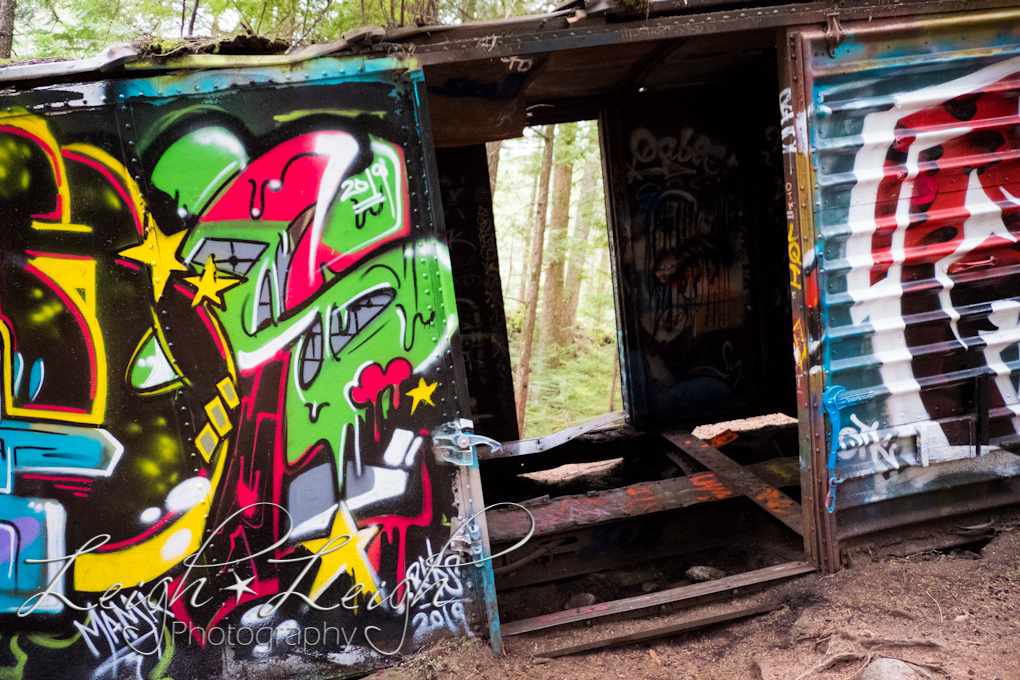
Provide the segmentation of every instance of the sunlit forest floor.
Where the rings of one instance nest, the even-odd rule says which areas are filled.
[[[606,334],[596,338],[578,340],[568,348],[545,348],[541,355],[532,359],[531,385],[523,438],[541,436],[589,421],[604,413],[622,409],[619,380],[613,380],[617,345],[613,336]],[[519,334],[510,335],[511,353],[515,366],[519,356]],[[560,357],[559,366],[551,366],[550,356],[556,354]]]

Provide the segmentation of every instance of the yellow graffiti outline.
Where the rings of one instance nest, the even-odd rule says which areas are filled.
[[[206,522],[212,502],[223,475],[225,465],[227,440],[222,440],[214,454],[215,468],[211,478],[210,490],[204,499],[187,511],[174,522],[142,543],[108,553],[88,553],[77,556],[74,571],[74,588],[87,593],[105,591],[117,584],[131,584],[149,582],[159,577],[197,551],[203,543]],[[191,536],[188,544],[181,554],[169,560],[164,559],[160,553],[167,540],[184,529],[190,530]]]
[[[123,164],[108,153],[90,144],[76,143],[63,146],[62,149],[85,156],[104,165],[124,182],[128,194],[135,207],[137,218],[136,227],[141,228],[146,210],[146,205],[137,184]]]
[[[34,409],[15,406],[12,381],[13,371],[12,358],[15,345],[13,341],[13,329],[9,326],[6,318],[0,318],[0,341],[3,345],[4,397],[3,410],[9,417],[20,416],[28,418],[45,418],[59,421],[99,425],[104,419],[108,388],[108,367],[102,331],[96,315],[95,296],[95,260],[70,260],[58,257],[36,256],[28,259],[29,264],[35,266],[61,289],[81,314],[91,335],[96,364],[96,394],[87,413],[73,413],[42,408]],[[72,277],[80,276],[80,272],[67,270],[86,268],[84,280],[72,281]],[[86,288],[86,301],[78,291],[80,287]]]
[[[24,109],[20,107],[14,107],[10,112],[0,113],[0,125],[20,129],[37,137],[46,147],[48,161],[54,173],[54,179],[60,199],[61,212],[58,224],[70,224],[70,194],[66,171],[60,146],[50,131],[47,122],[43,118],[30,114]]]
[[[168,353],[165,341],[162,336],[157,334],[155,328],[148,328],[130,357],[125,373],[125,383],[138,394],[145,396],[160,394],[177,389],[189,383],[178,368],[172,354]],[[131,381],[131,375],[138,357],[145,346],[153,336],[157,336],[157,342],[171,366],[175,371],[178,377],[171,381],[157,387],[145,389],[134,387]]]

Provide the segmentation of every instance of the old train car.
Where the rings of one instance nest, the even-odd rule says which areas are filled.
[[[227,677],[248,666],[270,675],[363,673],[444,635],[484,635],[499,650],[502,637],[567,620],[500,622],[496,590],[574,575],[726,535],[711,519],[713,504],[744,498],[775,535],[795,540],[806,562],[758,581],[817,568],[831,572],[890,532],[927,534],[939,546],[967,540],[944,530],[1019,502],[1020,267],[1020,11],[996,0],[765,4],[656,0],[636,9],[595,0],[573,0],[547,15],[457,26],[354,31],[340,41],[279,55],[150,57],[118,45],[91,60],[0,68],[0,330],[3,460],[0,664],[23,677]],[[519,440],[483,143],[519,135],[526,125],[593,119],[600,124],[627,427],[591,435],[611,418],[538,440]],[[521,506],[485,507],[507,474],[623,455],[664,446],[687,473],[676,479]],[[741,464],[689,433],[699,424],[780,411],[798,418],[797,449],[780,465]]]

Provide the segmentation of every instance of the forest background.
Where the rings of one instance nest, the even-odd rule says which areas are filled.
[[[494,209],[504,301],[513,366],[517,416],[522,438],[539,436],[582,423],[604,413],[621,409],[616,321],[597,121],[529,128],[521,139],[488,144],[490,177],[494,177]]]
[[[577,424],[621,407],[619,394],[615,310],[613,301],[597,123],[586,121],[526,130],[523,138],[487,144],[490,173],[519,425],[522,437],[540,436]],[[407,25],[453,24],[548,12],[556,3],[540,0],[105,0],[0,0],[0,65],[11,61],[90,58],[112,43],[160,44],[164,53],[178,41],[226,40],[242,34],[286,42],[291,48],[337,40],[348,30],[372,24],[389,28]]]
[[[139,43],[200,38],[222,41],[244,33],[287,42],[292,47],[339,40],[347,30],[369,25],[391,28],[414,25],[453,24],[541,13],[551,10],[557,3],[547,0],[0,0],[0,60],[44,59],[49,58],[74,59],[92,57],[112,43],[123,42]]]

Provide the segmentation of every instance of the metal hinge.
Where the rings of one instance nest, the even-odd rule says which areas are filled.
[[[472,562],[482,558],[484,551],[484,543],[482,539],[482,535],[481,528],[476,520],[472,520],[469,524],[468,529],[468,536],[472,558]]]
[[[444,423],[437,428],[432,437],[434,450],[438,453],[443,460],[459,466],[473,466],[477,460],[476,446],[486,446],[491,448],[493,453],[501,451],[501,444],[497,441],[487,437],[469,432],[473,425],[469,420],[462,419],[458,422]]]
[[[841,25],[839,21],[839,15],[837,11],[836,13],[830,13],[826,15],[826,22],[825,37],[828,47],[828,52],[830,57],[835,58],[835,51],[844,41],[849,34]]]

